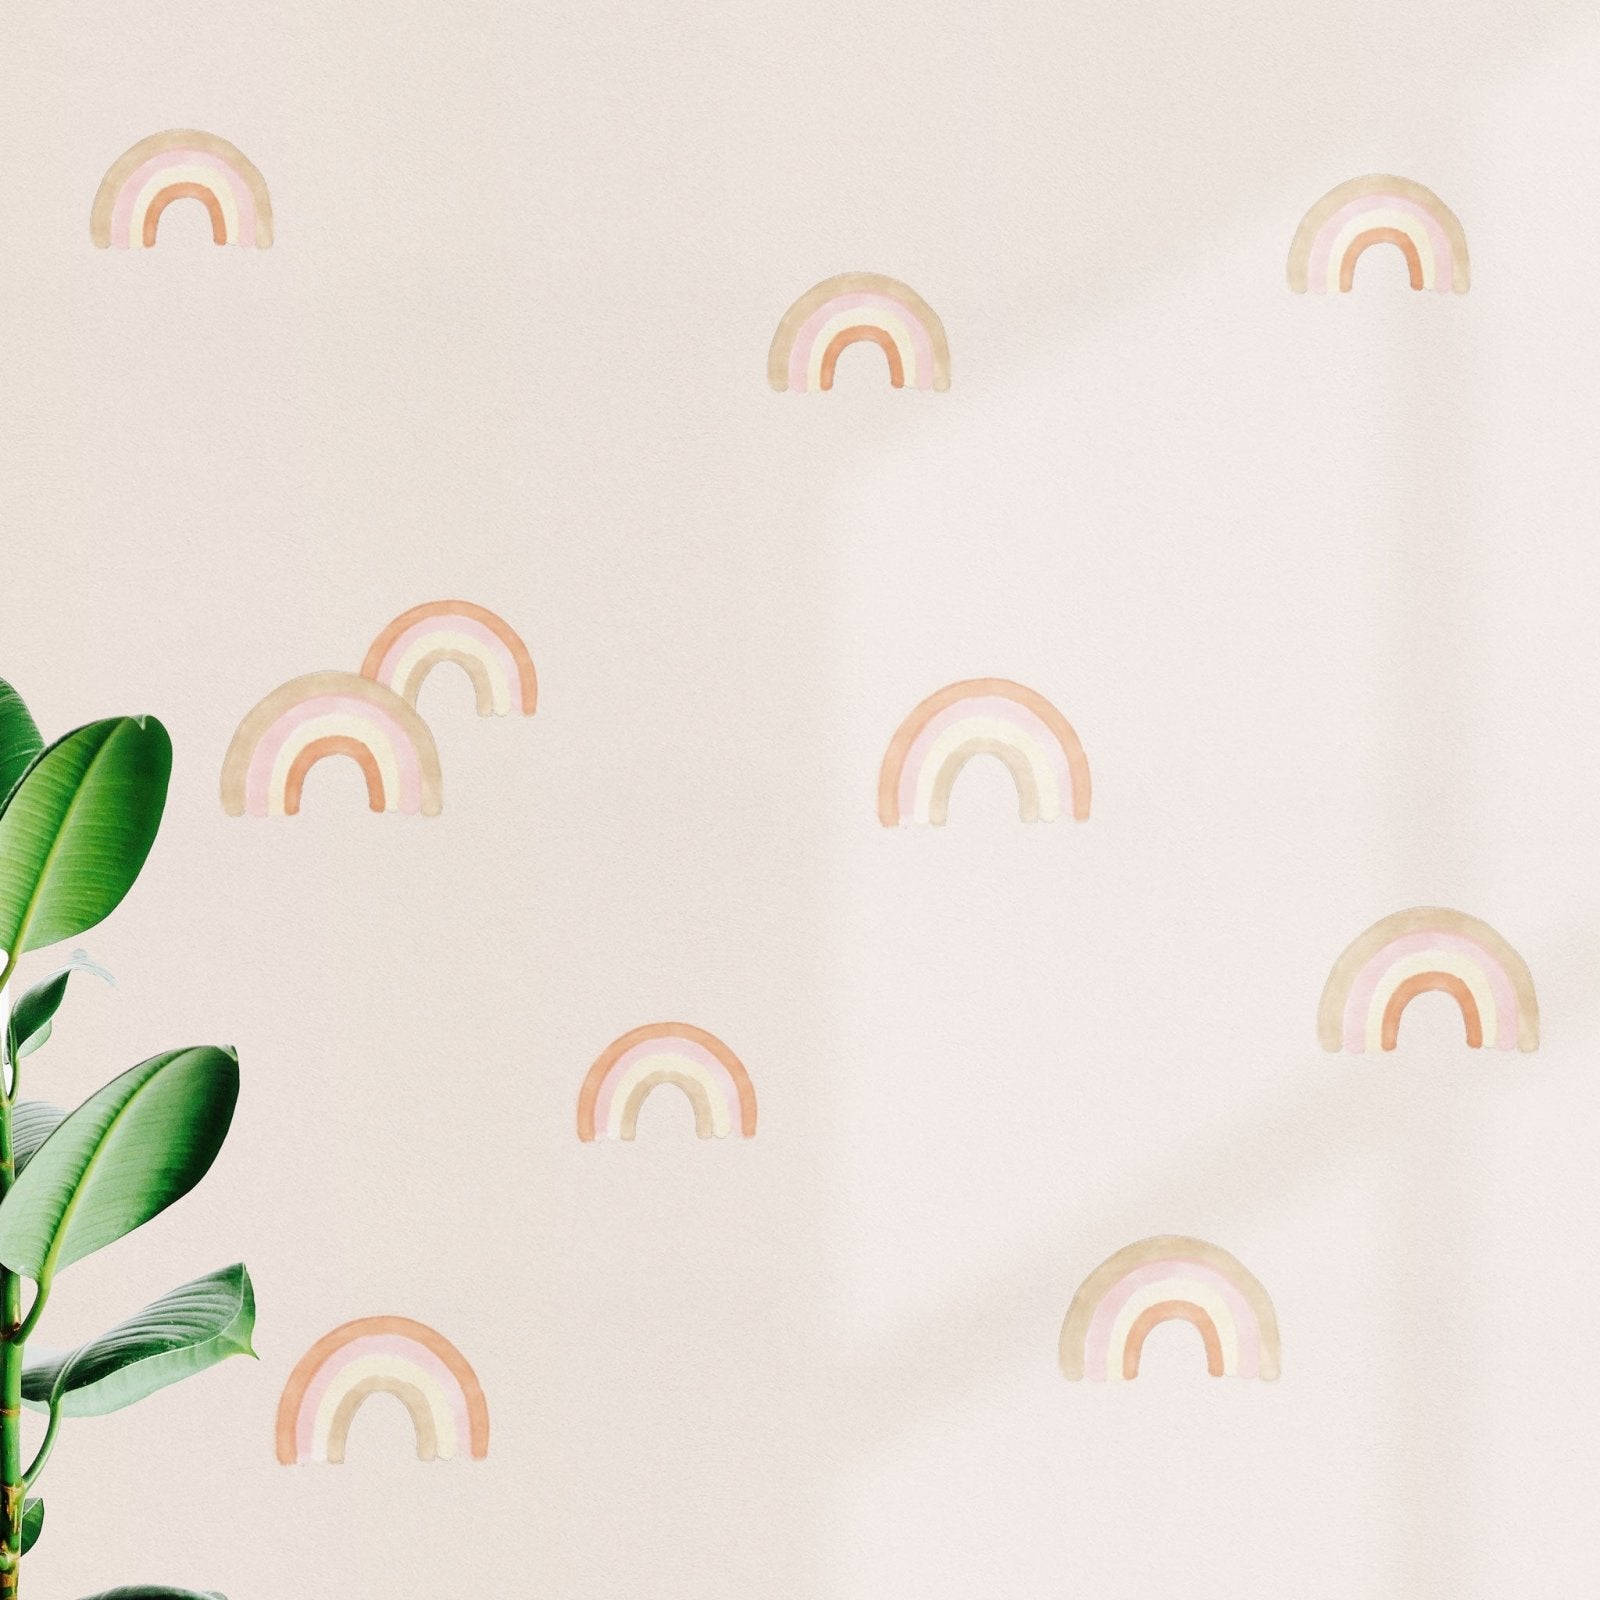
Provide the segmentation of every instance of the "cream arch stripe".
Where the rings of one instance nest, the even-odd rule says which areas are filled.
[[[1349,180],[1329,191],[1307,212],[1296,230],[1288,258],[1288,283],[1295,292],[1305,292],[1311,287],[1309,273],[1312,248],[1322,227],[1352,201],[1371,196],[1397,195],[1421,207],[1437,219],[1450,245],[1452,268],[1452,289],[1463,294],[1469,286],[1469,260],[1466,237],[1458,218],[1431,189],[1415,181],[1392,175],[1374,174]]]
[[[710,1091],[709,1073],[704,1063],[678,1051],[664,1049],[659,1052],[641,1052],[624,1069],[609,1076],[602,1092],[607,1101],[604,1110],[604,1131],[608,1137],[624,1137],[622,1130],[635,1090],[646,1080],[661,1074],[662,1080],[677,1083],[685,1079]],[[733,1108],[738,1105],[736,1084],[719,1062],[719,1091],[725,1086],[730,1093],[707,1094],[713,1137],[726,1137],[732,1130]]]
[[[1062,1371],[1068,1379],[1084,1379],[1087,1336],[1099,1302],[1132,1270],[1158,1263],[1193,1261],[1212,1269],[1233,1283],[1255,1316],[1260,1338],[1260,1378],[1273,1381],[1280,1372],[1279,1335],[1275,1311],[1263,1286],[1235,1257],[1220,1248],[1187,1236],[1154,1236],[1123,1248],[1097,1267],[1077,1289],[1061,1330],[1058,1351]]]
[[[1380,919],[1351,942],[1337,959],[1326,982],[1318,1008],[1318,1037],[1323,1049],[1334,1053],[1342,1048],[1344,1006],[1352,986],[1367,963],[1393,941],[1407,935],[1435,932],[1448,933],[1481,947],[1488,958],[1497,962],[1511,985],[1517,1004],[1517,1047],[1525,1052],[1537,1049],[1539,1037],[1539,1011],[1531,974],[1519,954],[1492,926],[1468,914],[1442,907],[1414,907]]]
[[[91,209],[90,231],[93,245],[107,249],[112,243],[111,221],[116,198],[125,181],[150,158],[168,151],[194,149],[220,158],[243,179],[251,195],[256,211],[256,245],[265,249],[273,240],[272,207],[265,180],[253,163],[231,142],[201,130],[175,129],[151,135],[129,148],[112,164],[101,181]]]
[[[360,1356],[339,1367],[336,1379],[322,1390],[312,1422],[312,1455],[317,1459],[331,1459],[330,1448],[335,1420],[350,1390],[374,1379],[402,1379],[426,1399],[434,1424],[435,1453],[442,1459],[451,1459],[468,1441],[460,1433],[457,1412],[465,1409],[455,1403],[453,1375],[450,1388],[445,1388],[427,1367],[414,1358],[391,1352]]]
[[[1066,765],[1059,745],[1046,746],[1017,723],[979,716],[952,722],[930,743],[915,772],[916,786],[913,814],[917,821],[930,820],[935,789],[943,776],[946,762],[974,740],[1010,746],[1024,756],[1040,789],[1037,797],[1039,820],[1055,820],[1062,814],[1067,797],[1060,792]]]
[[[1402,956],[1384,970],[1373,990],[1365,1017],[1361,1019],[1363,1043],[1367,1052],[1381,1053],[1383,1020],[1388,1005],[1396,990],[1409,978],[1435,973],[1458,979],[1467,989],[1476,1007],[1485,1045],[1499,1047],[1504,1024],[1491,983],[1481,961],[1474,962],[1464,952],[1440,950]]]
[[[301,1402],[321,1367],[348,1344],[362,1338],[389,1335],[416,1342],[438,1357],[456,1378],[466,1402],[472,1456],[478,1460],[486,1455],[489,1441],[488,1407],[474,1370],[451,1342],[426,1325],[405,1317],[379,1316],[355,1320],[336,1328],[315,1343],[297,1363],[281,1395],[276,1420],[276,1448],[279,1461],[287,1465],[296,1462],[296,1431]]]
[[[1218,1337],[1223,1356],[1224,1372],[1231,1376],[1242,1376],[1241,1330],[1238,1326],[1234,1309],[1215,1281],[1198,1276],[1184,1277],[1176,1267],[1172,1278],[1138,1287],[1124,1300],[1109,1331],[1104,1359],[1103,1378],[1110,1381],[1123,1380],[1122,1364],[1124,1352],[1133,1327],[1141,1314],[1159,1304],[1175,1300],[1195,1305],[1207,1314]],[[1090,1366],[1087,1375],[1096,1376]]]

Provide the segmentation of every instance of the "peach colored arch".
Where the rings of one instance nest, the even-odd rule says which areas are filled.
[[[1120,1249],[1095,1269],[1076,1291],[1060,1332],[1058,1355],[1064,1377],[1083,1380],[1089,1327],[1102,1300],[1131,1272],[1155,1264],[1195,1262],[1227,1279],[1247,1304],[1257,1324],[1259,1343],[1259,1377],[1272,1381],[1280,1376],[1281,1350],[1276,1313],[1264,1287],[1236,1258],[1221,1248],[1188,1236],[1153,1236]]]
[[[1200,1331],[1204,1345],[1209,1376],[1222,1377],[1226,1373],[1220,1337],[1213,1320],[1203,1308],[1188,1301],[1169,1300],[1149,1306],[1134,1321],[1123,1351],[1123,1378],[1131,1380],[1138,1376],[1143,1346],[1148,1335],[1157,1325],[1170,1320],[1188,1321]]]
[[[1448,908],[1423,906],[1394,913],[1375,922],[1344,949],[1331,970],[1319,1002],[1317,1025],[1319,1042],[1324,1050],[1337,1053],[1343,1045],[1343,1016],[1352,986],[1369,961],[1395,940],[1418,933],[1445,932],[1479,946],[1502,969],[1516,999],[1518,1048],[1525,1052],[1537,1049],[1539,1041],[1539,1009],[1531,973],[1519,954],[1493,927],[1475,917]]]
[[[233,170],[249,191],[255,214],[255,238],[258,248],[268,248],[273,240],[272,206],[264,177],[251,161],[231,142],[198,129],[174,129],[151,135],[129,148],[107,171],[98,188],[91,209],[90,230],[92,243],[99,248],[111,247],[112,221],[117,197],[127,179],[152,158],[172,150],[196,150],[215,157]],[[154,236],[147,221],[145,244],[153,243]],[[217,213],[213,214],[213,238],[217,238]]]
[[[1361,255],[1374,245],[1386,243],[1394,244],[1402,251],[1407,267],[1409,288],[1420,292],[1424,287],[1424,276],[1421,258],[1414,241],[1401,229],[1385,226],[1366,230],[1354,238],[1347,249],[1340,266],[1340,290],[1348,293],[1353,287],[1356,265]]]
[[[614,1041],[596,1060],[587,1073],[580,1091],[577,1112],[578,1137],[586,1143],[597,1139],[596,1107],[601,1088],[614,1063],[637,1045],[654,1040],[683,1039],[698,1045],[716,1058],[728,1072],[737,1090],[740,1113],[740,1133],[747,1138],[756,1133],[757,1109],[754,1087],[742,1062],[722,1041],[703,1029],[685,1023],[665,1022],[637,1027]],[[636,1126],[639,1105],[643,1098],[638,1089],[664,1081],[680,1081],[674,1073],[651,1074],[634,1091],[624,1112],[624,1128],[629,1128],[628,1118],[631,1107],[632,1126]],[[705,1137],[709,1129],[710,1107],[704,1107],[705,1122],[702,1126],[702,1108],[691,1092],[690,1098],[695,1107],[697,1133]]]
[[[450,1341],[426,1325],[405,1317],[377,1316],[347,1322],[318,1340],[296,1364],[281,1395],[276,1418],[276,1453],[281,1464],[292,1464],[297,1460],[296,1433],[300,1409],[312,1382],[323,1365],[348,1344],[367,1337],[386,1336],[408,1339],[425,1347],[446,1366],[460,1386],[468,1415],[470,1456],[478,1460],[488,1454],[489,1422],[486,1400],[473,1368]]]
[[[532,715],[536,711],[538,696],[537,674],[530,653],[520,636],[501,617],[484,607],[462,600],[440,600],[415,606],[390,622],[369,647],[361,668],[361,676],[376,681],[390,646],[415,624],[435,617],[466,616],[493,632],[509,652],[517,668],[520,707],[524,715]],[[428,671],[441,659],[454,659],[464,666],[468,664],[455,654],[436,650],[411,677],[406,696],[413,704]],[[485,686],[469,666],[480,714],[485,714]]]
[[[896,826],[901,818],[899,793],[906,759],[925,725],[948,707],[968,698],[992,697],[1009,699],[1029,710],[1049,728],[1065,754],[1070,776],[1072,815],[1079,822],[1090,815],[1091,781],[1088,762],[1075,730],[1049,701],[1035,691],[1013,681],[996,678],[982,678],[956,682],[926,698],[906,717],[892,738],[881,764],[878,787],[878,815],[884,826]],[[1019,781],[1019,810],[1025,811],[1027,803],[1025,791]],[[944,805],[948,805],[950,787],[944,787]],[[1016,768],[1006,762],[1016,779]],[[1037,796],[1033,804],[1037,815]]]
[[[222,246],[228,243],[226,223],[220,202],[210,188],[200,183],[186,181],[169,185],[158,192],[145,213],[142,226],[142,237],[145,248],[153,247],[156,242],[160,217],[167,207],[176,200],[191,198],[201,200],[208,214],[214,243]]]
[[[856,342],[873,342],[884,351],[888,363],[891,387],[898,389],[905,386],[904,368],[899,350],[891,334],[882,328],[862,324],[843,330],[834,336],[825,350],[820,368],[819,381],[821,390],[830,390],[833,386],[837,362],[844,349]]]
[[[300,810],[304,781],[312,766],[324,758],[335,756],[346,756],[356,761],[364,777],[370,810],[380,813],[386,808],[382,774],[375,756],[368,747],[355,738],[343,735],[330,735],[310,742],[298,752],[288,772],[285,786],[284,809],[286,815],[296,815]]]
[[[1445,992],[1455,1000],[1463,1017],[1467,1046],[1475,1049],[1483,1046],[1483,1028],[1475,998],[1466,983],[1456,975],[1434,971],[1415,974],[1398,985],[1386,1003],[1381,1026],[1381,1045],[1384,1050],[1391,1051],[1397,1047],[1400,1022],[1406,1006],[1420,994],[1428,992]]]

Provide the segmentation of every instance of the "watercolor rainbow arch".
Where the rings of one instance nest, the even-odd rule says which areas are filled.
[[[344,1462],[349,1431],[359,1409],[373,1393],[386,1393],[398,1397],[412,1418],[418,1459],[485,1458],[490,1438],[486,1400],[472,1367],[451,1342],[425,1324],[401,1317],[381,1316],[350,1321],[321,1338],[296,1365],[280,1398],[276,1423],[276,1454],[282,1464],[318,1461],[336,1464]]]
[[[815,392],[832,389],[836,364],[842,351],[855,342],[871,342],[884,350],[892,388],[949,389],[949,349],[941,320],[913,289],[895,279],[875,273],[845,273],[819,283],[796,300],[780,321],[769,350],[768,379],[775,391]]]
[[[1471,279],[1466,236],[1456,215],[1428,188],[1411,180],[1390,175],[1369,175],[1336,186],[1309,210],[1296,231],[1288,259],[1288,283],[1295,292],[1337,293],[1352,290],[1357,262],[1367,249],[1380,244],[1395,244],[1404,255],[1411,289],[1466,293]]]
[[[290,816],[299,813],[304,780],[312,766],[329,756],[348,756],[362,768],[370,810],[435,816],[441,808],[441,775],[433,736],[411,705],[391,690],[357,674],[329,670],[298,677],[269,694],[246,715],[233,736],[222,767],[221,798],[227,815]]]
[[[1076,732],[1056,708],[1039,693],[1006,679],[986,678],[955,682],[925,699],[906,718],[891,740],[880,768],[877,811],[884,826],[915,823],[945,824],[953,785],[966,763],[979,754],[994,755],[1008,768],[1016,788],[1022,821],[1053,821],[1069,810],[1077,821],[1089,818],[1092,785],[1087,760]]]
[[[1060,1334],[1059,1361],[1066,1378],[1114,1381],[1137,1378],[1145,1339],[1155,1326],[1170,1320],[1189,1321],[1200,1331],[1209,1375],[1275,1380],[1280,1374],[1280,1340],[1275,1312],[1263,1286],[1230,1253],[1200,1240],[1178,1236],[1157,1236],[1131,1245],[1115,1253],[1089,1276],[1075,1294]]]
[[[1318,1011],[1318,1038],[1324,1050],[1356,1052],[1396,1049],[1403,1010],[1419,994],[1436,990],[1451,995],[1461,1011],[1468,1046],[1534,1051],[1539,1043],[1539,1010],[1531,975],[1521,957],[1494,928],[1476,918],[1447,908],[1417,907],[1385,917],[1357,937],[1338,958],[1325,985]]]
[[[272,208],[265,181],[253,163],[229,141],[199,130],[168,130],[139,141],[114,162],[100,183],[91,210],[90,235],[95,247],[148,248],[155,246],[160,218],[169,205],[180,199],[199,199],[208,213],[214,243],[268,248],[273,242]]]
[[[506,715],[515,710],[530,717],[536,711],[538,694],[537,675],[529,651],[519,635],[499,616],[485,608],[463,600],[443,600],[417,605],[392,621],[371,644],[361,667],[362,676],[394,690],[414,708],[423,682],[436,665],[448,661],[461,667],[473,685],[478,715]]]
[[[584,1143],[603,1138],[634,1140],[641,1104],[654,1089],[667,1082],[682,1089],[693,1109],[698,1138],[737,1136],[751,1138],[756,1132],[757,1110],[754,1086],[738,1057],[719,1039],[702,1029],[684,1023],[658,1023],[635,1028],[612,1043],[592,1064],[581,1088],[577,1112],[578,1136]]]

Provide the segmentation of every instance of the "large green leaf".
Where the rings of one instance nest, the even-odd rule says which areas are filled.
[[[77,951],[67,965],[53,975],[30,988],[18,1001],[12,1011],[8,1027],[7,1050],[11,1059],[20,1060],[47,1042],[51,1034],[54,1016],[64,999],[69,979],[77,971],[90,972],[110,983],[114,981],[109,972],[90,961],[82,951]]]
[[[162,1053],[115,1079],[68,1116],[35,1153],[0,1204],[0,1264],[39,1280],[123,1236],[187,1193],[208,1170],[227,1133],[238,1094],[238,1065],[233,1051],[207,1046]]]
[[[114,910],[136,879],[159,828],[171,766],[171,742],[157,719],[121,717],[81,727],[46,749],[26,771],[0,813],[0,949],[12,957],[85,932]]]
[[[39,1410],[46,1407],[59,1384],[64,1417],[100,1415],[124,1408],[165,1387],[237,1354],[255,1356],[250,1341],[255,1315],[253,1289],[245,1266],[236,1264],[173,1290],[140,1312],[75,1351],[32,1358],[23,1369],[22,1399]]]
[[[226,1600],[225,1596],[216,1591],[196,1591],[168,1586],[135,1585],[119,1587],[88,1598],[86,1600]]]
[[[21,696],[9,682],[0,679],[0,801],[7,795],[23,772],[44,747],[41,735]]]
[[[12,1116],[14,1171],[19,1174],[39,1148],[66,1116],[65,1110],[45,1102],[27,1101],[14,1106]]]
[[[44,1519],[44,1503],[39,1497],[25,1499],[21,1528],[20,1553],[25,1554],[36,1542],[42,1530]]]

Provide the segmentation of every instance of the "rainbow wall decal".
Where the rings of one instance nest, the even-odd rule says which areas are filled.
[[[363,771],[371,810],[437,816],[441,806],[441,779],[437,751],[431,733],[411,705],[388,688],[356,674],[326,670],[296,678],[264,698],[241,722],[226,753],[221,776],[221,800],[228,815],[278,816],[298,814],[305,776],[318,761],[336,755],[353,758]]]
[[[1469,286],[1469,258],[1464,230],[1455,215],[1428,187],[1390,174],[1356,178],[1333,189],[1309,210],[1295,234],[1288,260],[1288,283],[1295,292],[1335,293],[1352,289],[1357,261],[1367,249],[1379,244],[1395,244],[1405,257],[1411,289],[1466,293]]]
[[[273,242],[272,208],[265,181],[257,168],[229,141],[198,130],[171,130],[146,137],[123,154],[105,174],[94,199],[90,224],[91,238],[96,247],[147,248],[155,246],[160,219],[168,206],[179,199],[198,199],[208,211],[214,243],[268,248]]]
[[[769,349],[768,380],[775,391],[809,392],[832,389],[836,362],[847,346],[862,341],[877,344],[885,353],[892,387],[941,390],[949,388],[949,351],[942,322],[925,301],[904,283],[875,273],[846,273],[821,282],[799,298],[782,317]]]
[[[517,633],[495,613],[467,601],[448,600],[425,603],[409,610],[388,625],[369,648],[361,669],[362,676],[389,687],[415,707],[422,683],[435,666],[447,661],[462,667],[473,684],[478,715],[507,715],[514,709],[533,716],[537,705],[537,676],[529,651]]]
[[[1449,994],[1461,1009],[1468,1046],[1533,1051],[1539,1046],[1539,1012],[1530,972],[1516,951],[1488,924],[1458,911],[1420,906],[1381,919],[1352,942],[1338,958],[1325,985],[1318,1011],[1318,1036],[1324,1050],[1358,1052],[1395,1049],[1404,1008],[1419,994],[1436,990]]]
[[[645,1099],[659,1085],[670,1082],[684,1091],[693,1109],[698,1138],[755,1135],[757,1114],[755,1092],[747,1071],[736,1055],[715,1036],[687,1023],[657,1023],[636,1028],[611,1044],[591,1066],[580,1091],[577,1118],[579,1139],[589,1143],[601,1138],[634,1140],[639,1112]]]
[[[1160,1323],[1176,1319],[1191,1322],[1202,1336],[1209,1375],[1274,1380],[1280,1373],[1280,1344],[1275,1312],[1263,1287],[1233,1256],[1218,1247],[1187,1237],[1157,1236],[1123,1248],[1096,1269],[1077,1291],[1062,1328],[1058,1358],[1068,1379],[1120,1380],[1137,1378],[1145,1337]]]
[[[468,1452],[474,1460],[486,1457],[490,1425],[485,1398],[472,1367],[450,1341],[424,1324],[401,1317],[379,1316],[348,1322],[319,1340],[296,1365],[281,1396],[276,1421],[276,1454],[283,1465],[312,1461],[343,1463],[350,1428],[360,1408],[374,1392],[398,1397],[411,1416],[419,1460],[450,1459]]]
[[[911,823],[945,824],[954,782],[969,760],[980,754],[993,755],[1006,766],[1015,783],[1022,821],[1053,821],[1063,815],[1068,805],[1075,820],[1086,820],[1090,811],[1091,785],[1088,763],[1075,731],[1057,709],[1035,691],[1008,680],[989,678],[956,682],[923,700],[903,722],[888,746],[879,775],[878,812],[884,826]]]

